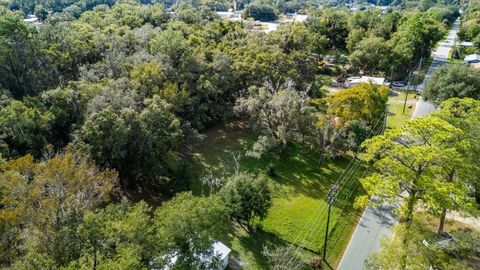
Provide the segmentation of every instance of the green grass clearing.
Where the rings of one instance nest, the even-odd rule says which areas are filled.
[[[194,150],[198,166],[195,170],[198,174],[197,179],[211,170],[215,176],[224,173],[231,173],[235,167],[232,153],[241,153],[241,169],[257,173],[265,173],[267,165],[271,162],[275,163],[277,176],[269,177],[273,198],[273,205],[266,219],[259,224],[260,230],[255,233],[248,232],[238,227],[232,228],[230,234],[223,239],[227,245],[232,246],[234,256],[244,264],[244,269],[266,269],[267,265],[261,253],[264,243],[287,244],[294,243],[303,246],[302,255],[306,258],[316,253],[320,255],[322,250],[326,219],[326,195],[331,184],[335,182],[350,162],[350,158],[340,158],[327,163],[318,171],[317,166],[317,158],[307,146],[303,145],[288,146],[282,155],[269,159],[263,158],[259,160],[243,156],[245,152],[257,137],[252,131],[241,127],[237,123],[226,126],[216,127],[207,132],[205,140]],[[352,207],[352,198],[363,192],[357,180],[363,169],[359,167],[352,176],[353,181],[341,190],[338,201],[332,211],[328,259],[331,266],[336,266],[349,240],[361,212]],[[206,194],[209,190],[198,181],[191,184],[192,191],[196,194]],[[340,209],[344,209],[340,217]],[[316,214],[315,209],[321,210]],[[348,196],[349,200],[344,199]]]
[[[403,113],[403,109],[405,101],[406,93],[398,91],[391,91],[388,101],[389,109],[389,115],[387,119],[387,127],[392,128],[396,128],[401,126],[403,122],[410,119],[415,109],[416,102],[419,98],[417,94],[417,99],[414,98],[415,94],[413,93],[408,93],[407,102],[405,109],[405,113]]]

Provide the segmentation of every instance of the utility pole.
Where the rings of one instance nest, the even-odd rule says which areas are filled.
[[[405,113],[406,105],[407,100],[409,91],[410,91],[411,79],[411,74],[413,73],[410,73],[408,79],[406,93],[404,103],[402,114],[404,114]]]
[[[389,109],[389,105],[387,103],[385,106],[385,112],[386,112],[384,117],[382,121],[383,121],[383,127],[381,132],[383,133],[385,130],[387,126],[387,121]]]
[[[326,261],[326,254],[328,237],[329,225],[330,221],[331,209],[332,205],[335,203],[338,189],[339,185],[337,181],[336,183],[332,184],[329,190],[327,197],[328,209],[328,213],[324,240],[323,255],[323,261]]]
[[[406,105],[407,100],[410,89],[412,76],[416,75],[410,71],[408,78],[407,90],[406,92],[403,109],[402,115],[403,114],[405,113]],[[420,70],[423,62],[423,56],[422,56],[419,63],[417,67],[417,73]],[[415,92],[417,88],[417,85],[414,86]],[[422,50],[423,52],[423,48],[422,46]]]
[[[393,71],[394,67],[392,65],[391,69],[391,73],[390,76],[391,74],[390,78],[390,82],[393,83]]]

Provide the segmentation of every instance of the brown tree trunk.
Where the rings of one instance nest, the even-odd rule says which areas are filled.
[[[325,154],[321,153],[319,158],[317,166],[317,170],[320,170],[323,165],[324,161],[325,157],[324,159],[324,155]]]
[[[444,231],[444,227],[446,218],[447,209],[445,207],[442,211],[442,213],[440,217],[440,221],[438,230],[438,234],[442,233]]]
[[[413,219],[413,216],[414,208],[416,200],[416,194],[417,192],[414,188],[411,192],[407,202],[407,212],[406,214],[407,228],[409,228],[409,222],[410,224]]]
[[[442,213],[440,217],[440,221],[438,230],[438,234],[442,233],[444,231],[444,227],[445,223],[447,209],[444,207],[442,211]],[[454,181],[455,171],[455,169],[452,169],[450,173],[448,175],[446,181],[450,183]]]
[[[96,270],[97,264],[97,253],[95,248],[94,247],[93,258],[93,270]]]
[[[411,191],[407,201],[407,212],[405,217],[406,219],[406,224],[405,231],[403,237],[403,246],[405,247],[407,244],[408,239],[407,235],[413,219],[414,206],[415,206],[417,190],[413,187]],[[406,255],[401,258],[401,269],[406,269],[407,261],[407,255]]]
[[[476,203],[480,205],[480,179],[477,179],[477,181],[474,185],[475,191],[474,191]]]

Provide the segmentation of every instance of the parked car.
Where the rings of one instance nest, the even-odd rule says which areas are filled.
[[[398,82],[394,82],[390,85],[393,87],[402,87],[406,85],[402,82],[396,81]]]

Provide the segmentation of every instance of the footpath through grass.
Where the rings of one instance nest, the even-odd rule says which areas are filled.
[[[286,245],[293,243],[301,246],[301,254],[306,260],[313,255],[321,256],[327,213],[326,197],[330,185],[338,179],[350,162],[350,158],[341,158],[326,163],[321,169],[317,169],[317,157],[307,146],[303,145],[288,146],[281,156],[268,159],[257,159],[245,157],[245,152],[252,144],[257,137],[251,130],[240,127],[238,123],[214,128],[207,132],[205,140],[194,150],[198,166],[195,170],[198,174],[198,179],[210,171],[215,175],[233,172],[235,162],[231,153],[240,153],[242,156],[240,162],[240,169],[256,173],[266,173],[266,168],[269,163],[275,164],[276,176],[269,177],[273,198],[273,205],[266,219],[258,225],[260,229],[253,232],[249,232],[240,227],[234,227],[229,234],[222,240],[233,249],[234,261],[237,265],[243,265],[244,269],[267,269],[267,263],[261,252],[265,244]],[[361,211],[353,208],[353,199],[364,191],[358,181],[363,171],[363,167],[359,166],[348,178],[347,184],[342,188],[336,204],[332,211],[328,250],[328,260],[330,265],[336,266],[344,250],[355,227]],[[198,181],[194,181],[191,186],[193,192],[197,194],[206,194],[209,190]]]

